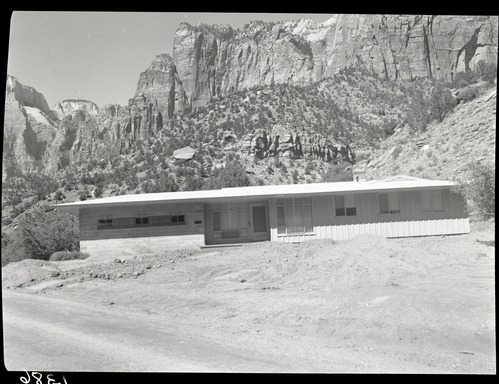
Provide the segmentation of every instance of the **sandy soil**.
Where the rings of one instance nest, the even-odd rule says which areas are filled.
[[[472,225],[472,233],[468,235],[387,240],[378,236],[364,235],[348,241],[311,241],[299,244],[255,243],[238,247],[168,252],[155,254],[142,250],[142,254],[93,256],[85,260],[54,262],[26,260],[2,268],[3,289],[32,293],[92,306],[122,315],[128,313],[139,314],[195,337],[207,338],[225,348],[237,348],[267,361],[282,362],[285,372],[406,372],[429,373],[496,373],[495,332],[495,223],[479,222]],[[255,363],[254,371],[266,370]]]

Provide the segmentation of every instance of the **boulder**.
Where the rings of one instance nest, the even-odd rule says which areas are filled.
[[[177,160],[191,160],[195,155],[196,154],[196,150],[188,146],[183,148],[178,149],[173,152],[173,157]]]

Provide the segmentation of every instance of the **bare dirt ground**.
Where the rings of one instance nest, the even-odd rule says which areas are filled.
[[[51,298],[98,309],[119,317],[140,315],[143,320],[137,327],[147,328],[148,321],[196,338],[210,341],[222,348],[238,350],[255,360],[243,370],[259,372],[270,370],[268,362],[275,362],[275,370],[285,372],[496,373],[495,330],[495,222],[477,222],[472,224],[472,234],[464,235],[387,240],[377,236],[363,235],[351,240],[339,242],[319,240],[296,244],[261,243],[247,244],[240,247],[188,250],[155,254],[143,250],[122,255],[96,255],[84,260],[53,262],[26,260],[2,268],[3,290],[28,293],[36,297]]]

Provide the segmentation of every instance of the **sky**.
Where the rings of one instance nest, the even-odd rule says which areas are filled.
[[[274,21],[307,18],[322,22],[330,18],[332,14],[223,13],[203,13],[89,12],[51,12],[17,11],[12,13],[10,28],[8,62],[7,73],[15,77],[23,84],[33,87],[44,95],[50,107],[65,99],[82,99],[92,101],[101,107],[113,103],[128,105],[128,99],[134,96],[140,73],[146,70],[156,55],[164,53],[172,54],[174,33],[182,21],[195,25],[200,23],[213,24],[229,24],[235,29],[239,28],[253,20]]]

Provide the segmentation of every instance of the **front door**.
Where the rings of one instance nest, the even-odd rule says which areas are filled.
[[[249,232],[251,241],[262,241],[270,239],[270,234],[268,222],[268,212],[267,205],[263,203],[254,203],[250,205],[250,225]]]

